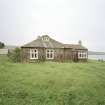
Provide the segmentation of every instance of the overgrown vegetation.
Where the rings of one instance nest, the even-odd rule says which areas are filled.
[[[51,62],[39,63],[33,63],[27,64],[29,63],[24,64],[18,63],[13,63],[9,62],[8,58],[1,57],[0,60],[0,105],[105,105],[105,62],[102,62],[90,61],[87,63],[57,63]]]
[[[9,57],[11,61],[16,62],[21,62],[21,49],[17,47],[18,48],[16,48],[11,52],[9,52],[8,57]]]

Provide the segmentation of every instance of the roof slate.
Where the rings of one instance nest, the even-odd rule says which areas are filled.
[[[80,50],[84,50],[82,49],[86,50],[88,49],[83,46],[78,44],[64,44],[65,49],[66,48],[70,48]]]
[[[23,46],[21,47],[38,47],[51,48],[63,48],[63,44],[53,39],[46,35],[45,36],[39,37],[35,40],[27,44],[26,44]],[[48,37],[49,39],[49,41],[46,41],[42,39],[44,37]]]
[[[42,35],[44,36],[39,37],[35,40],[29,43],[22,46],[22,48],[27,48],[34,47],[47,48],[65,48],[78,49],[88,49],[83,46],[78,44],[64,44],[55,40],[51,38],[47,35]],[[50,39],[47,41],[43,40],[43,37],[47,37]]]

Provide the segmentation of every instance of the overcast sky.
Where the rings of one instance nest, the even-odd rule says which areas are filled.
[[[66,43],[78,43],[78,40],[82,40],[84,46],[86,46],[89,50],[100,51],[105,51],[105,0],[0,0],[0,41],[4,42],[5,44],[14,45],[19,45],[19,46],[31,41],[37,38],[38,35],[42,35],[46,34],[55,39],[61,42]]]

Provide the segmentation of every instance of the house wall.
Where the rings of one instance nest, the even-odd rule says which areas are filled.
[[[65,48],[58,48],[54,49],[54,59],[46,59],[46,49],[44,48],[37,48],[38,50],[38,59],[30,59],[30,48],[22,48],[22,55],[21,59],[22,57],[22,62],[31,62],[42,61],[46,60],[47,61],[62,61],[60,62],[67,61],[71,61],[69,60],[78,61],[86,61],[87,59],[88,58],[84,59],[78,59],[78,52],[81,51],[88,51],[86,50],[74,50],[73,52],[73,50],[69,48],[63,49]]]
[[[87,61],[88,57],[88,50],[84,49],[80,50],[82,49],[78,50],[76,50],[77,54],[75,55],[78,57],[78,53],[81,52],[87,52],[87,57],[86,58],[77,58],[77,61]]]
[[[72,53],[72,60],[75,62],[79,61],[78,60],[78,50],[76,51],[77,50],[73,50]]]
[[[61,63],[64,59],[64,49],[62,48],[57,48],[59,49],[55,49],[54,56],[54,60],[57,61],[61,61]]]
[[[72,49],[68,48],[65,48],[64,51],[64,60],[67,61],[73,60],[73,56]]]
[[[54,50],[54,59],[46,59],[46,49],[44,48],[37,48],[38,50],[38,59],[30,59],[30,49],[32,48],[22,48],[22,54],[20,55],[22,55],[21,59],[22,57],[22,62],[29,62],[40,61],[38,60],[42,61],[40,60],[44,61],[42,60],[51,61],[63,61],[64,59],[64,49],[59,49],[61,48],[55,49]]]
[[[21,54],[21,58],[22,62],[29,62],[29,53],[30,49],[28,48],[22,48]]]
[[[62,62],[68,60],[72,60],[72,49],[67,49],[61,48],[58,48],[54,49],[54,59],[45,59],[48,61],[58,61]],[[46,56],[46,48],[44,53],[45,53]],[[46,58],[46,57],[45,56],[45,58]]]
[[[42,48],[35,48],[36,49],[38,49],[38,59],[30,59],[30,50],[31,48],[22,48],[22,54],[20,55],[22,55],[21,59],[22,57],[22,62],[33,62],[41,60],[43,60],[44,54],[44,49]],[[34,48],[32,48],[33,50]]]

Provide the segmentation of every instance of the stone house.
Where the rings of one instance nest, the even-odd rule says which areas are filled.
[[[88,57],[88,49],[83,46],[82,47],[82,43],[80,40],[78,44],[64,44],[57,41],[53,39],[47,35],[42,35],[44,36],[40,36],[35,40],[29,43],[24,45],[21,47],[22,51],[22,62],[29,62],[44,61],[63,61],[61,62],[66,61],[87,61]]]

